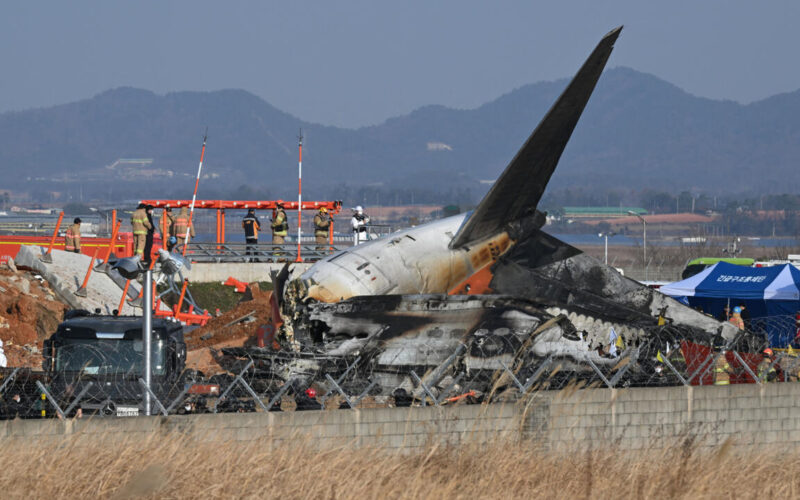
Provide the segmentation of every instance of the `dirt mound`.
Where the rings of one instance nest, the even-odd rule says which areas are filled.
[[[40,352],[42,345],[42,341],[54,332],[61,321],[67,306],[58,300],[46,281],[29,272],[1,269],[0,274],[0,337],[4,342],[7,354],[13,352],[13,346],[35,346]],[[41,356],[39,355],[37,364],[40,364]],[[8,366],[12,366],[10,358]]]
[[[209,347],[216,347],[223,343],[227,346],[236,344],[232,341],[242,341],[238,345],[255,341],[255,337],[259,327],[271,322],[271,311],[270,300],[272,291],[261,291],[258,285],[254,283],[250,287],[253,299],[241,303],[231,310],[211,320],[204,326],[198,328],[189,333],[186,340],[188,351]],[[248,315],[252,315],[248,319],[232,324],[231,323]]]

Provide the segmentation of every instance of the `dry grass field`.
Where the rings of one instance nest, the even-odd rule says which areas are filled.
[[[19,441],[0,441],[0,484],[4,498],[466,498],[788,498],[800,495],[800,454],[744,454],[727,442],[718,449],[699,451],[691,445],[636,453],[623,453],[611,449],[562,453],[537,452],[531,444],[501,442],[485,447],[430,447],[410,454],[347,446],[318,450],[300,439],[292,446],[270,451],[270,443],[259,439],[249,442],[199,443],[181,435],[155,436],[107,446],[99,440],[94,446],[78,445],[70,438],[51,444],[20,445]]]

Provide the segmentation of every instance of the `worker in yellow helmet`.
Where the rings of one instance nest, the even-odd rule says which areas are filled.
[[[317,245],[316,250],[319,251],[324,251],[328,242],[330,227],[332,220],[326,207],[321,207],[314,218],[314,228],[315,240]]]

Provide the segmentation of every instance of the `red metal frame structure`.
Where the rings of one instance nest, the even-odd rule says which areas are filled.
[[[285,210],[289,211],[298,209],[298,201],[268,200],[257,201],[249,200],[195,200],[195,209],[217,209],[216,228],[216,243],[225,243],[225,209],[239,210],[246,209],[270,210],[274,213],[278,203],[282,204]],[[342,206],[342,201],[304,201],[301,206],[301,210],[317,210],[323,206],[332,214],[340,213]],[[178,208],[190,206],[192,200],[144,200],[140,202],[155,208]]]

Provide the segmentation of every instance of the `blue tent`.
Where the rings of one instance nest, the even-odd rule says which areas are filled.
[[[703,311],[716,317],[720,317],[726,304],[730,304],[731,309],[739,304],[744,303],[752,319],[753,330],[762,330],[768,335],[771,345],[784,348],[795,336],[794,317],[800,309],[800,270],[791,265],[757,268],[740,266],[723,262],[719,262],[696,275],[681,281],[662,286],[659,291],[694,307],[701,307]],[[761,318],[776,318],[768,320]]]

